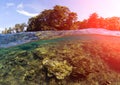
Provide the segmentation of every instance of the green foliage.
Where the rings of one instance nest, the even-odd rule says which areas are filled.
[[[24,23],[19,24],[15,24],[15,26],[14,27],[4,28],[6,29],[2,31],[2,34],[8,34],[21,32],[26,31],[38,31],[55,30],[72,30],[88,28],[104,28],[110,30],[120,30],[120,17],[112,17],[104,18],[97,15],[99,14],[95,13],[92,13],[89,17],[88,19],[85,19],[81,21],[77,21],[77,14],[73,12],[70,11],[68,7],[62,6],[57,5],[52,8],[54,9],[48,9],[43,11],[38,15],[29,19],[28,22],[28,26]],[[27,29],[24,28],[26,27]]]
[[[119,26],[120,22],[120,18],[118,17],[109,17],[107,18],[99,17],[97,13],[94,13],[90,15],[88,19],[84,19],[84,20],[79,22],[78,27],[79,25],[79,29],[88,28],[104,28],[110,30],[120,30],[120,24]]]
[[[27,31],[39,31],[44,30],[42,31],[49,30],[67,30],[71,29],[71,28],[74,23],[75,21],[76,23],[77,17],[76,18],[77,14],[73,12],[70,11],[67,7],[63,6],[55,5],[53,9],[45,10],[43,11],[37,16],[30,18],[28,22],[28,26]]]
[[[20,23],[22,24],[15,24],[15,26],[14,27],[4,28],[6,29],[2,31],[2,34],[9,34],[13,33],[24,32],[25,31],[25,27],[26,27],[28,26],[24,23]]]
[[[15,33],[22,32],[23,32],[25,27],[28,26],[24,23],[20,24],[15,24],[14,28],[13,29],[17,32]]]

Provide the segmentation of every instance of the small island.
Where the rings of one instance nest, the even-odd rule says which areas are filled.
[[[56,5],[52,9],[48,9],[43,11],[39,14],[33,17],[29,18],[28,24],[23,23],[21,24],[17,24],[13,27],[7,28],[0,33],[0,85],[119,85],[120,83],[120,40],[120,17],[111,17],[107,18],[99,17],[97,13],[91,14],[89,18],[81,21],[77,20],[77,13],[71,12],[69,8],[65,6]]]

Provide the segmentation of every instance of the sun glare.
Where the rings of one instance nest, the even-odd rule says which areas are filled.
[[[105,1],[101,0],[104,2],[102,3],[100,8],[98,8],[98,12],[102,14],[99,14],[103,16],[103,17],[107,17],[118,16],[119,18],[120,14],[120,3],[119,5],[120,1],[118,0],[113,0]]]

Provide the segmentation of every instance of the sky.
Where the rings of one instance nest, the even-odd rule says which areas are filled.
[[[41,12],[46,9],[51,9],[56,5],[67,6],[72,12],[76,12],[78,16],[78,20],[82,20],[88,18],[90,15],[91,14],[95,12],[100,16],[105,17],[103,18],[108,17],[116,16],[120,17],[120,0],[0,0],[0,31],[4,29],[5,28],[12,27],[17,23],[23,23],[23,22],[27,23],[29,18],[35,16]]]

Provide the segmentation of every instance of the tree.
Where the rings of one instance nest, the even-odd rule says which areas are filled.
[[[29,19],[28,24],[27,31],[33,31],[48,30],[67,30],[71,29],[72,25],[76,22],[77,18],[77,14],[73,12],[70,11],[67,7],[63,6],[55,5],[53,9],[45,10],[40,14],[37,16],[33,17]]]
[[[104,18],[102,17],[101,16],[98,20],[99,24],[99,28],[106,28],[106,23]]]
[[[88,28],[88,25],[86,24],[88,24],[86,19],[82,20],[84,21],[80,21],[78,25],[79,29]]]
[[[23,32],[25,27],[26,27],[28,26],[24,23],[20,23],[22,24],[15,24],[14,29],[16,32],[16,33],[21,32]]]
[[[120,30],[120,18],[118,17],[109,17],[111,18],[106,18],[106,25],[107,27],[106,28],[110,30]]]
[[[99,23],[98,20],[99,22],[98,18],[98,14],[97,13],[93,13],[93,15],[92,13],[88,19],[88,23],[87,21],[88,25],[89,29],[90,28],[94,27],[95,28],[99,27]]]
[[[8,34],[8,31],[6,27],[4,31],[2,31],[2,34]]]
[[[25,31],[25,27],[27,27],[27,24],[25,23],[21,23],[20,26],[19,31],[20,29],[20,33],[21,32]]]
[[[19,24],[15,24],[15,26],[14,27],[4,28],[6,29],[2,31],[2,34],[8,34],[15,33],[22,32],[26,31],[25,27],[27,27],[27,24],[26,23],[23,23]]]
[[[12,28],[10,26],[8,30],[7,29],[7,34],[11,34],[12,32]]]
[[[19,27],[20,29],[20,24],[15,24],[14,31],[15,29],[16,33],[20,32]]]

